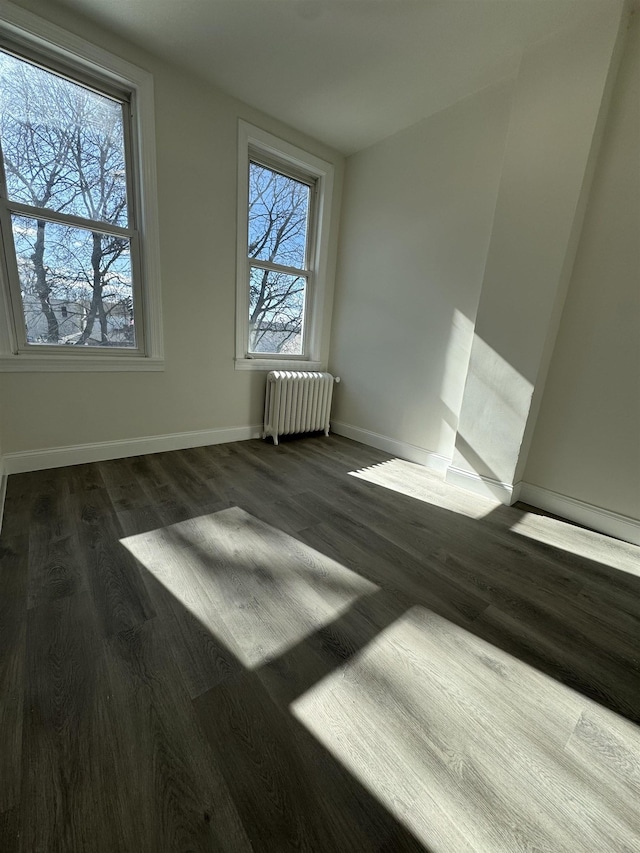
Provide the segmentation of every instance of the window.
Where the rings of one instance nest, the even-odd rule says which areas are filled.
[[[60,37],[66,49],[58,48],[58,29],[16,9],[30,30],[9,24],[9,34],[0,30],[0,231],[2,242],[2,276],[7,318],[0,342],[3,369],[155,369],[161,366],[161,338],[156,230],[151,206],[155,193],[152,150],[148,134],[151,109],[149,75],[67,34]],[[151,163],[140,169],[143,148],[146,157],[151,150]],[[34,26],[38,31],[38,47],[31,44]],[[42,48],[42,29],[49,38]]]
[[[331,165],[265,132],[240,122],[240,151],[237,324],[236,367],[242,369],[270,369],[301,361],[305,367],[319,367],[320,326],[324,302],[329,215],[333,182],[333,169]]]

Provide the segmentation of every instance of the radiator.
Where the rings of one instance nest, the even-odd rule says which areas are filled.
[[[331,374],[320,372],[286,371],[270,371],[267,376],[263,438],[271,434],[275,445],[278,445],[278,436],[323,430],[325,435],[329,435],[330,413],[334,381],[339,382],[339,378],[334,379]]]

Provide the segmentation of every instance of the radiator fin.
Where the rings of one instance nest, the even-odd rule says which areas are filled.
[[[306,371],[270,371],[267,377],[263,438],[270,434],[277,446],[279,435],[293,434],[323,430],[328,436],[330,424],[330,413],[333,391],[334,377],[329,373]]]

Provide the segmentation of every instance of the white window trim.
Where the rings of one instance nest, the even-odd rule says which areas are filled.
[[[239,120],[238,139],[238,180],[236,338],[235,369],[240,370],[306,369],[322,369],[321,354],[322,321],[327,291],[328,250],[334,178],[334,167],[329,163],[243,120]],[[259,150],[270,158],[307,174],[317,181],[317,215],[315,219],[315,243],[314,262],[310,270],[313,280],[307,327],[308,333],[307,356],[274,356],[248,355],[249,331],[249,260],[247,255],[248,227],[248,169],[250,149]]]
[[[130,91],[135,102],[132,118],[133,156],[139,183],[137,202],[139,208],[140,254],[143,273],[141,284],[145,352],[137,355],[96,353],[88,348],[71,354],[49,350],[45,353],[18,353],[10,319],[11,314],[4,262],[0,264],[1,303],[0,308],[0,371],[43,372],[146,370],[164,370],[159,237],[157,202],[154,100],[152,74],[25,10],[3,1],[0,34],[17,45],[28,45],[90,73],[95,73]]]

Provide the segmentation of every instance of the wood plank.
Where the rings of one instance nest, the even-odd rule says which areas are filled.
[[[521,612],[509,612],[492,605],[479,616],[473,628],[484,638],[578,691],[583,695],[625,716],[633,722],[640,723],[640,674],[609,656],[598,653],[592,649],[586,656],[579,636],[574,635],[555,620],[537,618],[540,614],[527,615]]]
[[[145,852],[185,850],[194,851],[218,850],[233,853],[252,850],[218,766],[198,725],[179,672],[171,658],[163,624],[156,619],[111,637],[105,646],[112,694],[112,716],[118,721],[113,725],[111,745],[120,779],[117,807],[124,838],[122,849]]]
[[[116,512],[144,507],[152,503],[151,498],[143,486],[143,481],[139,478],[134,466],[134,462],[129,458],[113,460],[97,464],[113,508]]]
[[[154,610],[163,626],[163,637],[183,679],[190,697],[195,697],[237,672],[241,667],[227,645],[218,638],[220,611],[200,582],[196,554],[193,558],[197,563],[191,568],[183,545],[173,537],[171,527],[164,527],[149,507],[140,523],[139,514],[125,513],[120,523],[126,535],[122,543],[137,559],[142,577]]]
[[[6,853],[18,853],[20,841],[18,825],[18,813],[17,808],[13,808],[6,811],[0,811],[0,849]]]
[[[86,509],[94,505],[83,503],[80,512],[81,520],[78,525],[79,550],[86,579],[104,636],[110,635],[142,623],[153,616],[154,612],[134,558],[120,543],[120,530],[114,515],[105,513],[95,516]]]
[[[330,523],[320,524],[300,532],[300,537],[306,542],[321,551],[336,546],[333,552],[339,560],[340,556],[348,565],[357,566],[359,571],[368,579],[400,596],[407,596],[417,602],[434,609],[451,619],[467,624],[478,616],[488,605],[488,600],[481,592],[464,589],[454,581],[446,581],[436,575],[429,575],[424,566],[409,556],[404,556],[387,541],[370,528],[366,528],[346,517],[334,516]]]
[[[576,762],[556,747],[555,699],[580,706],[580,700],[520,664],[516,669],[523,688],[515,691],[522,714],[500,687],[500,674],[494,671],[492,690],[477,671],[474,636],[419,608],[414,608],[332,677],[324,680],[293,704],[294,714],[385,803],[402,811],[409,825],[430,849],[470,849],[500,851],[531,849],[550,851],[631,850],[639,837],[623,823],[618,809],[595,791],[585,790],[576,771]],[[457,633],[460,643],[442,642],[442,630]],[[546,717],[554,735],[549,739],[542,723]],[[509,694],[517,684],[512,675],[506,688]]]
[[[582,712],[570,737],[565,746],[565,750],[576,759],[576,764],[588,770],[584,775],[584,785],[591,785],[595,776],[598,780],[598,788],[608,799],[612,806],[621,812],[629,829],[639,831],[638,805],[640,798],[640,729],[628,724],[621,729],[621,721],[604,713],[599,709],[592,707]]]
[[[218,501],[220,496],[210,488],[205,480],[201,478],[195,469],[184,460],[179,452],[157,454],[157,463],[167,475],[172,488],[177,496],[192,506],[196,507]]]
[[[203,729],[225,774],[226,781],[236,803],[254,851],[332,851],[337,850],[372,851],[377,850],[418,851],[424,848],[336,763],[322,751],[312,737],[286,713],[279,711],[263,693],[259,680],[251,674],[245,674],[219,685],[197,699],[194,703]]]
[[[0,812],[4,812],[18,804],[22,769],[22,725],[24,694],[24,680],[26,640],[27,550],[27,536],[11,537],[3,536],[0,545],[0,740]]]
[[[43,529],[32,527],[29,538],[28,581],[28,607],[33,607],[45,601],[72,595],[87,589],[85,574],[78,558],[79,544],[76,532],[53,540]]]
[[[110,748],[110,733],[105,721],[110,699],[98,626],[89,595],[83,593],[47,601],[28,612],[27,670],[24,722],[24,764],[20,809],[21,850],[82,850],[111,851],[123,848],[118,822],[113,820],[114,799],[118,788],[118,779]]]

